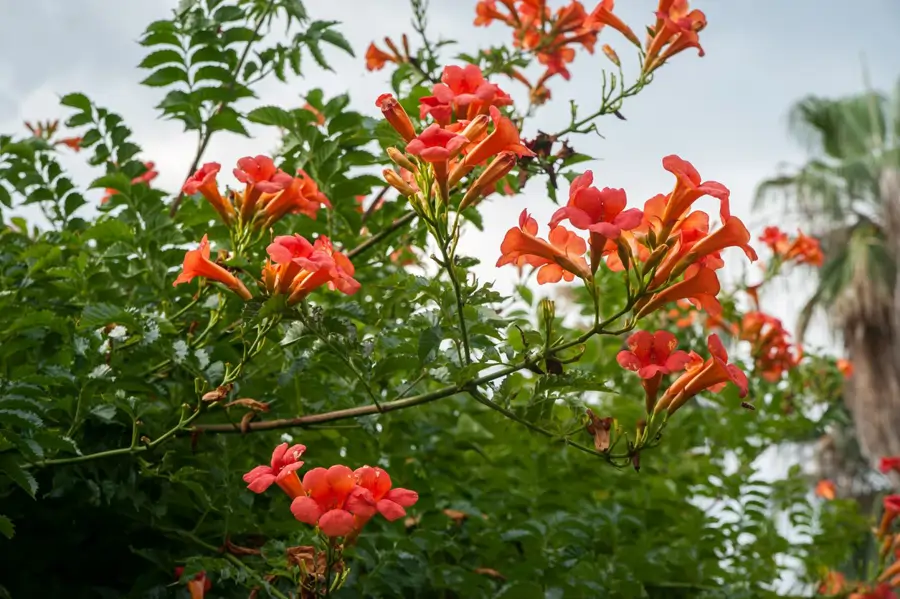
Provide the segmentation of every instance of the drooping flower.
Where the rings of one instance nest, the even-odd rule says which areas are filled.
[[[218,189],[217,176],[221,168],[220,163],[210,162],[203,165],[183,184],[182,192],[188,195],[193,195],[200,192],[222,218],[225,224],[230,224],[235,219],[235,211],[231,202],[225,200]]]
[[[884,497],[883,502],[884,512],[877,534],[879,539],[884,537],[888,533],[892,523],[900,513],[900,495],[892,494]]]
[[[690,359],[687,353],[676,349],[677,345],[677,339],[672,333],[662,330],[652,333],[641,330],[632,334],[626,341],[629,350],[621,350],[617,356],[617,361],[622,367],[637,373],[640,378],[646,394],[648,412],[652,410],[657,398],[659,386],[663,375],[672,373],[683,369]]]
[[[558,282],[561,278],[571,282],[575,276],[588,280],[591,275],[583,256],[587,248],[584,240],[561,226],[551,230],[547,241],[536,237],[538,229],[537,222],[529,216],[527,210],[523,210],[520,216],[518,227],[511,228],[506,234],[501,246],[501,256],[496,266],[514,263],[520,266],[527,264],[541,269],[538,273],[538,283]]]
[[[270,465],[260,465],[243,475],[243,480],[248,483],[248,489],[258,494],[264,492],[274,483],[287,493],[289,497],[294,498],[304,494],[304,489],[296,471],[303,466],[304,462],[300,460],[307,447],[298,443],[290,447],[287,443],[283,443],[275,448],[271,457]]]
[[[725,221],[722,227],[700,239],[692,246],[685,259],[690,264],[700,258],[720,251],[730,247],[737,247],[743,250],[748,259],[752,262],[758,259],[757,253],[749,244],[751,236],[743,222],[737,217],[732,216]]]
[[[587,20],[587,25],[597,26],[601,27],[607,25],[616,30],[627,38],[631,42],[640,47],[640,40],[628,26],[612,12],[614,8],[614,0],[602,0],[594,9],[590,14]]]
[[[653,410],[657,413],[665,409],[671,415],[691,398],[706,390],[718,392],[730,382],[738,386],[740,398],[746,397],[748,391],[748,381],[746,376],[735,364],[729,364],[727,352],[718,335],[712,334],[708,337],[707,345],[711,357],[699,364],[695,357],[688,365],[687,371],[675,380],[665,392]]]
[[[185,256],[181,273],[174,282],[173,286],[189,282],[197,276],[222,283],[246,301],[252,298],[251,294],[240,280],[232,273],[210,260],[210,247],[207,235],[204,235],[198,249],[188,251]]]
[[[370,492],[366,494],[358,493],[348,499],[348,509],[365,521],[377,512],[383,516],[389,521],[394,521],[406,515],[405,507],[410,507],[418,501],[418,493],[407,489],[399,488],[392,488],[392,482],[387,472],[378,467],[364,466],[353,472],[358,485]]]
[[[816,484],[815,491],[816,496],[820,497],[826,500],[834,500],[836,497],[836,487],[834,481],[827,479],[822,479]]]
[[[203,599],[206,592],[210,590],[212,586],[211,581],[207,576],[205,571],[200,571],[193,578],[187,581],[186,585],[190,593],[191,599]],[[175,574],[178,579],[182,578],[184,571],[184,567],[177,567],[175,570]]]
[[[78,153],[81,149],[81,143],[83,138],[79,136],[75,137],[68,137],[60,139],[55,143],[58,145],[64,145]]]
[[[296,519],[312,526],[318,526],[327,537],[343,537],[349,535],[356,530],[356,520],[353,514],[344,507],[357,485],[352,470],[346,466],[336,465],[329,468],[315,468],[308,471],[303,478],[302,484],[306,494],[295,497],[291,505],[291,511]]]
[[[380,70],[385,66],[387,62],[391,62],[398,63],[403,61],[399,56],[385,52],[377,47],[373,41],[367,49],[365,56],[367,70],[372,71]]]

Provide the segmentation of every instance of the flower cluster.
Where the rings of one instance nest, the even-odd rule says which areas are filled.
[[[355,537],[373,516],[380,514],[390,522],[407,515],[405,509],[418,502],[418,493],[407,489],[394,488],[387,472],[378,467],[364,466],[355,470],[343,465],[336,465],[329,468],[314,468],[306,472],[301,480],[297,472],[304,464],[300,459],[307,447],[301,445],[289,446],[285,443],[275,448],[269,465],[257,466],[242,477],[250,490],[256,493],[262,493],[275,483],[292,499],[291,512],[297,520],[316,527],[329,538],[344,537]]]
[[[752,262],[758,258],[750,243],[750,234],[741,220],[729,213],[729,190],[716,181],[703,182],[693,165],[676,156],[667,156],[662,165],[676,177],[675,186],[669,194],[655,196],[646,202],[643,209],[626,209],[627,200],[625,190],[610,188],[599,189],[593,186],[593,173],[589,171],[574,179],[570,187],[568,203],[554,214],[550,222],[550,241],[536,238],[537,226],[526,214],[521,215],[519,227],[508,230],[501,247],[501,256],[497,266],[509,263],[539,265],[553,264],[565,273],[560,276],[545,276],[539,279],[540,283],[579,278],[590,282],[603,260],[612,271],[636,269],[648,282],[634,293],[640,296],[634,307],[639,318],[673,302],[687,300],[711,314],[717,314],[722,310],[716,297],[721,288],[715,271],[725,266],[720,252],[729,247],[739,247]],[[701,211],[690,211],[694,202],[707,194],[719,200],[722,226],[710,232],[708,215]],[[565,219],[575,228],[587,231],[589,236],[587,243],[559,225]],[[589,254],[589,268],[585,268],[582,253],[586,247]]]
[[[471,206],[495,189],[497,183],[507,175],[520,157],[534,155],[520,140],[518,127],[498,109],[511,103],[510,97],[497,86],[485,80],[480,69],[472,64],[464,67],[448,66],[443,71],[441,82],[433,86],[432,95],[420,98],[420,119],[430,118],[434,121],[418,133],[404,107],[390,94],[383,94],[375,101],[385,118],[406,143],[405,152],[388,147],[388,155],[401,170],[385,169],[383,174],[386,181],[410,200],[417,212],[426,216],[433,211],[423,206],[434,195],[439,201],[446,204],[451,189],[476,168],[490,161],[478,177],[470,185],[459,205],[460,212]]]
[[[189,196],[200,192],[216,211],[227,226],[236,224],[249,228],[266,229],[288,214],[302,213],[315,220],[318,210],[323,206],[330,207],[329,201],[319,189],[317,184],[301,168],[295,177],[275,167],[273,160],[266,156],[248,157],[238,159],[237,166],[233,171],[235,178],[245,186],[243,191],[229,191],[223,196],[218,187],[217,176],[222,166],[218,163],[206,163],[184,183],[182,191]]]
[[[820,267],[824,261],[824,255],[817,239],[807,236],[800,231],[793,240],[776,226],[770,226],[765,228],[759,239],[771,250],[776,260],[782,263],[793,262],[797,264],[805,264]]]
[[[757,369],[765,380],[773,382],[781,378],[782,374],[798,365],[802,357],[802,350],[789,342],[790,335],[784,328],[780,320],[772,316],[759,311],[745,313],[739,331],[740,339],[750,342],[755,363]]]
[[[674,335],[666,331],[658,331],[652,334],[646,331],[637,331],[627,339],[628,349],[618,353],[617,360],[622,367],[636,372],[641,379],[645,392],[647,414],[657,414],[665,411],[671,416],[690,399],[704,391],[719,392],[730,382],[739,388],[740,397],[746,397],[748,390],[747,376],[736,366],[728,363],[728,355],[719,337],[713,334],[708,337],[707,343],[710,357],[705,360],[694,352],[677,351],[677,341]],[[662,376],[682,371],[686,371],[676,378],[658,398]]]
[[[37,122],[34,124],[26,121],[25,126],[31,132],[34,137],[41,139],[55,146],[63,145],[78,153],[81,149],[81,143],[83,138],[79,136],[61,138],[54,141],[53,139],[57,132],[59,124],[59,120]]]
[[[270,296],[286,294],[288,306],[304,300],[313,290],[325,285],[332,290],[337,290],[352,296],[361,286],[353,277],[356,269],[344,253],[336,251],[328,237],[319,236],[313,244],[300,235],[279,236],[266,248],[269,258],[262,270],[261,285]],[[172,286],[190,282],[194,277],[202,277],[222,284],[246,301],[253,296],[236,275],[223,266],[210,260],[210,248],[208,237],[204,235],[199,248],[186,253],[181,272]]]
[[[688,48],[693,47],[703,56],[698,34],[707,25],[703,11],[689,9],[688,0],[660,0],[655,14],[657,22],[648,28],[648,38],[643,46],[634,31],[613,13],[615,0],[602,0],[589,13],[581,2],[574,0],[554,13],[540,0],[480,0],[476,6],[475,26],[488,26],[497,20],[512,28],[514,45],[535,55],[540,63],[546,67],[545,72],[533,85],[517,70],[511,75],[529,87],[532,102],[539,104],[549,99],[551,95],[545,84],[552,76],[559,75],[568,81],[571,75],[566,66],[574,60],[578,46],[593,54],[599,33],[607,26],[616,30],[637,47],[642,49],[643,76],[649,75],[670,58]],[[609,45],[603,45],[603,52],[616,66],[620,65],[619,57]]]

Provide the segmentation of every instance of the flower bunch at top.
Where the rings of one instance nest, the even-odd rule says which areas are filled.
[[[460,211],[474,204],[484,195],[491,192],[499,181],[509,173],[520,157],[534,155],[521,141],[518,127],[497,108],[511,104],[511,98],[496,85],[485,80],[478,66],[468,65],[464,67],[449,66],[444,69],[441,81],[433,87],[432,96],[420,98],[420,118],[424,120],[430,117],[434,122],[418,132],[402,105],[390,94],[383,94],[375,101],[385,118],[406,143],[405,152],[388,147],[388,155],[401,170],[385,169],[383,173],[386,181],[410,200],[417,213],[433,219],[432,197],[445,206],[451,189],[476,168],[488,162],[486,168],[469,187],[459,206]]]
[[[26,128],[31,132],[34,137],[41,139],[55,146],[63,145],[78,153],[81,149],[81,143],[83,138],[79,136],[61,138],[54,141],[53,139],[57,132],[59,124],[59,119],[51,121],[37,122],[33,124],[27,121],[25,123]]]
[[[802,358],[802,349],[790,343],[790,335],[784,328],[780,320],[772,316],[759,311],[753,311],[745,314],[742,320],[739,330],[740,339],[750,342],[755,363],[763,378],[771,382],[777,381],[783,373],[792,369],[797,366]]]
[[[797,264],[806,264],[819,267],[824,263],[824,255],[817,239],[808,236],[799,231],[796,237],[792,239],[789,235],[776,226],[770,226],[765,228],[759,239],[771,250],[776,260],[782,263],[793,262]]]
[[[540,104],[550,98],[550,93],[545,84],[552,76],[559,75],[568,80],[571,76],[566,66],[574,60],[577,47],[582,47],[593,54],[599,32],[607,25],[616,29],[634,43],[640,45],[639,40],[629,27],[612,13],[614,0],[605,0],[599,3],[593,11],[588,12],[582,3],[574,0],[553,13],[543,0],[498,0],[488,0],[480,0],[476,6],[475,26],[489,26],[495,21],[503,22],[513,29],[513,42],[516,47],[532,52],[547,69],[533,86],[518,70],[511,75],[528,86],[533,103]],[[612,58],[615,52],[605,46],[604,52]]]
[[[291,512],[297,520],[316,527],[327,537],[355,537],[373,516],[380,514],[391,522],[406,515],[405,508],[410,507],[418,501],[418,493],[407,489],[394,488],[390,477],[386,471],[378,467],[364,466],[355,470],[343,465],[336,465],[329,468],[314,468],[306,472],[301,480],[297,472],[305,464],[299,460],[307,448],[303,445],[289,446],[285,443],[275,448],[269,465],[257,466],[242,477],[250,490],[256,493],[262,493],[275,483],[292,499]]]
[[[224,196],[219,190],[217,177],[222,165],[213,162],[205,164],[185,182],[182,191],[188,195],[200,193],[218,213],[226,225],[231,226],[237,224],[243,228],[266,229],[288,214],[302,213],[314,219],[321,206],[331,207],[329,201],[306,172],[301,169],[293,176],[275,167],[273,160],[266,156],[248,157],[238,159],[237,166],[233,171],[235,178],[244,185],[244,191],[227,191]]]

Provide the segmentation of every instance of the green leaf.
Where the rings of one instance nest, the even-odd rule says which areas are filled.
[[[426,329],[420,334],[418,344],[418,356],[421,364],[425,364],[432,359],[443,338],[442,329],[438,326],[434,326]]]
[[[159,87],[169,85],[178,82],[188,83],[188,77],[186,72],[181,67],[169,66],[160,69],[154,72],[144,80],[140,84],[153,87]]]
[[[0,471],[7,475],[9,478],[24,490],[34,499],[38,488],[35,478],[27,471],[22,468],[19,462],[9,455],[0,455]]]
[[[6,409],[0,409],[0,421],[9,425],[24,429],[40,428],[43,424],[43,420],[35,414],[24,410]]]
[[[326,42],[332,45],[342,49],[351,56],[355,56],[352,47],[343,35],[335,29],[329,29],[321,33],[321,39]]]
[[[109,303],[97,303],[86,306],[82,312],[78,325],[80,330],[93,330],[108,325],[112,323],[123,324],[133,323],[135,319],[122,308]]]
[[[200,81],[209,80],[218,81],[224,84],[229,84],[234,78],[230,70],[218,65],[207,65],[198,69],[194,75],[194,81]]]
[[[138,68],[154,68],[161,65],[171,63],[176,63],[180,65],[184,63],[184,58],[180,52],[170,49],[163,49],[153,52],[145,57],[138,66]]]
[[[2,185],[0,185],[0,203],[8,207],[12,207],[12,201],[11,196],[8,190]]]
[[[92,107],[90,99],[84,93],[70,93],[60,98],[60,104],[74,108],[87,113],[91,112]]]
[[[225,130],[240,134],[249,138],[249,134],[241,122],[241,115],[231,108],[226,106],[222,108],[219,112],[212,116],[207,123],[210,131],[214,131]]]
[[[263,106],[255,109],[247,114],[247,119],[252,122],[261,124],[281,127],[289,130],[294,125],[294,120],[291,114],[282,108],[274,106]]]
[[[12,539],[14,535],[15,527],[11,520],[7,517],[3,515],[0,515],[0,533],[8,539]]]
[[[113,189],[119,192],[128,194],[131,190],[131,181],[124,173],[113,173],[97,178],[90,184],[89,188],[93,189],[96,188]]]

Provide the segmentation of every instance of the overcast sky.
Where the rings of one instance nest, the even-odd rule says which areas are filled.
[[[708,55],[701,59],[689,50],[661,69],[651,87],[624,105],[625,123],[610,117],[599,124],[605,138],[592,135],[572,140],[575,148],[599,159],[590,166],[599,185],[625,188],[633,205],[670,188],[672,179],[660,166],[661,157],[674,152],[693,162],[705,179],[716,179],[732,189],[732,211],[758,230],[768,219],[751,214],[751,200],[757,182],[776,173],[780,162],[800,163],[805,153],[786,134],[786,113],[792,102],[808,94],[839,96],[863,89],[862,65],[865,61],[874,88],[892,90],[900,71],[900,3],[896,0],[858,0],[852,9],[846,2],[815,0],[705,0],[692,4],[706,12],[709,25],[700,37]],[[147,74],[135,68],[147,51],[135,42],[149,21],[168,16],[178,0],[28,0],[0,0],[4,29],[0,47],[0,132],[22,132],[22,121],[59,117],[58,95],[83,90],[99,103],[121,113],[134,131],[147,159],[154,160],[161,173],[157,186],[174,191],[180,186],[195,149],[195,139],[176,124],[156,121],[155,106],[163,92],[137,84]],[[366,73],[362,57],[370,40],[410,32],[408,4],[402,0],[306,2],[312,18],[338,20],[357,53],[355,60],[336,51],[329,53],[337,73],[318,72],[310,62],[307,76],[288,85],[274,83],[257,89],[259,100],[250,100],[244,107],[266,104],[297,106],[306,90],[322,86],[328,96],[350,90],[356,109],[375,115],[374,98],[388,87],[389,71]],[[568,122],[568,98],[574,98],[589,111],[599,93],[599,71],[608,64],[602,54],[591,56],[581,51],[572,70],[572,81],[553,80],[554,102],[542,108],[526,133],[558,130]],[[485,221],[497,227],[483,234],[471,233],[463,249],[490,262],[496,259],[500,239],[524,206],[536,214],[543,229],[553,208],[536,181],[519,199],[497,198],[486,209]],[[509,37],[509,30],[499,23],[489,28],[473,28],[474,0],[432,0],[431,36],[465,40],[458,50],[469,51]],[[262,128],[250,140],[222,132],[215,137],[204,159],[229,165],[242,155],[265,153],[275,147],[275,131]],[[654,0],[620,0],[616,12],[638,32],[653,20]],[[777,299],[768,308],[791,321],[798,300]],[[601,38],[627,56],[629,45],[609,29]],[[73,170],[88,180],[92,173],[72,159]],[[479,270],[484,278],[504,277],[490,266]],[[497,80],[505,88],[520,94],[519,85]],[[446,52],[449,63],[456,46]]]

